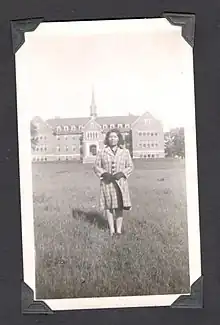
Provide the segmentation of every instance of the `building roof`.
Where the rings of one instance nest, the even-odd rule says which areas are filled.
[[[67,125],[65,126],[76,125],[74,126],[84,125],[92,118],[90,117],[81,117],[77,118],[56,118],[47,120],[46,122],[54,128],[58,126],[62,126]],[[127,116],[112,116],[102,117],[98,117],[95,119],[97,123],[101,125],[105,124],[109,125],[110,124],[130,124],[134,122],[139,116],[129,115]]]
[[[134,122],[138,117],[139,116],[129,115],[127,116],[117,116],[101,117],[97,117],[96,119],[97,123],[102,124],[100,125],[107,124],[130,124]]]
[[[52,126],[45,121],[40,117],[38,116],[34,116],[36,117],[33,117],[31,121],[30,120],[31,124],[32,124],[36,127],[38,127],[36,128],[42,130],[40,131],[47,129],[52,129]]]
[[[60,118],[48,119],[46,122],[54,128],[58,126],[65,125],[67,126],[72,125],[78,126],[79,125],[84,125],[92,118],[90,117],[81,117],[77,118]]]

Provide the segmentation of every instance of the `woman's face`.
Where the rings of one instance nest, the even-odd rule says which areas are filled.
[[[119,139],[116,133],[115,132],[111,132],[109,135],[108,141],[109,139],[109,144],[110,146],[114,146],[118,144]]]

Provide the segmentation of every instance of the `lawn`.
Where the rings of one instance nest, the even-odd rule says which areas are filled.
[[[43,163],[33,164],[34,210],[36,257],[36,282],[37,298],[45,299],[60,298],[94,297],[136,295],[169,294],[189,292],[188,250],[185,181],[185,171],[184,160],[164,160],[154,161],[136,161],[134,171],[129,180],[131,198],[133,206],[132,211],[125,213],[123,233],[121,237],[110,238],[106,221],[98,211],[99,193],[99,180],[94,174],[91,164],[85,165],[75,162]]]

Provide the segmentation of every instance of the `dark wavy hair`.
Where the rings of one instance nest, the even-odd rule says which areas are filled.
[[[112,129],[111,129],[107,132],[105,137],[104,144],[107,146],[109,146],[109,137],[111,133],[116,133],[118,137],[119,141],[118,139],[118,146],[123,146],[124,142],[121,132],[118,130],[120,129],[114,128]]]

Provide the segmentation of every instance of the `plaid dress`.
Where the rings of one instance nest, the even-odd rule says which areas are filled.
[[[100,209],[103,210],[107,209],[111,210],[117,208],[129,210],[131,207],[131,203],[127,179],[133,171],[133,163],[128,149],[118,147],[116,153],[113,153],[110,147],[106,146],[98,153],[95,161],[94,170],[96,174],[100,179]],[[112,174],[119,172],[123,172],[126,178],[122,177],[121,179],[114,182],[108,183],[101,179],[101,175],[105,172]]]

